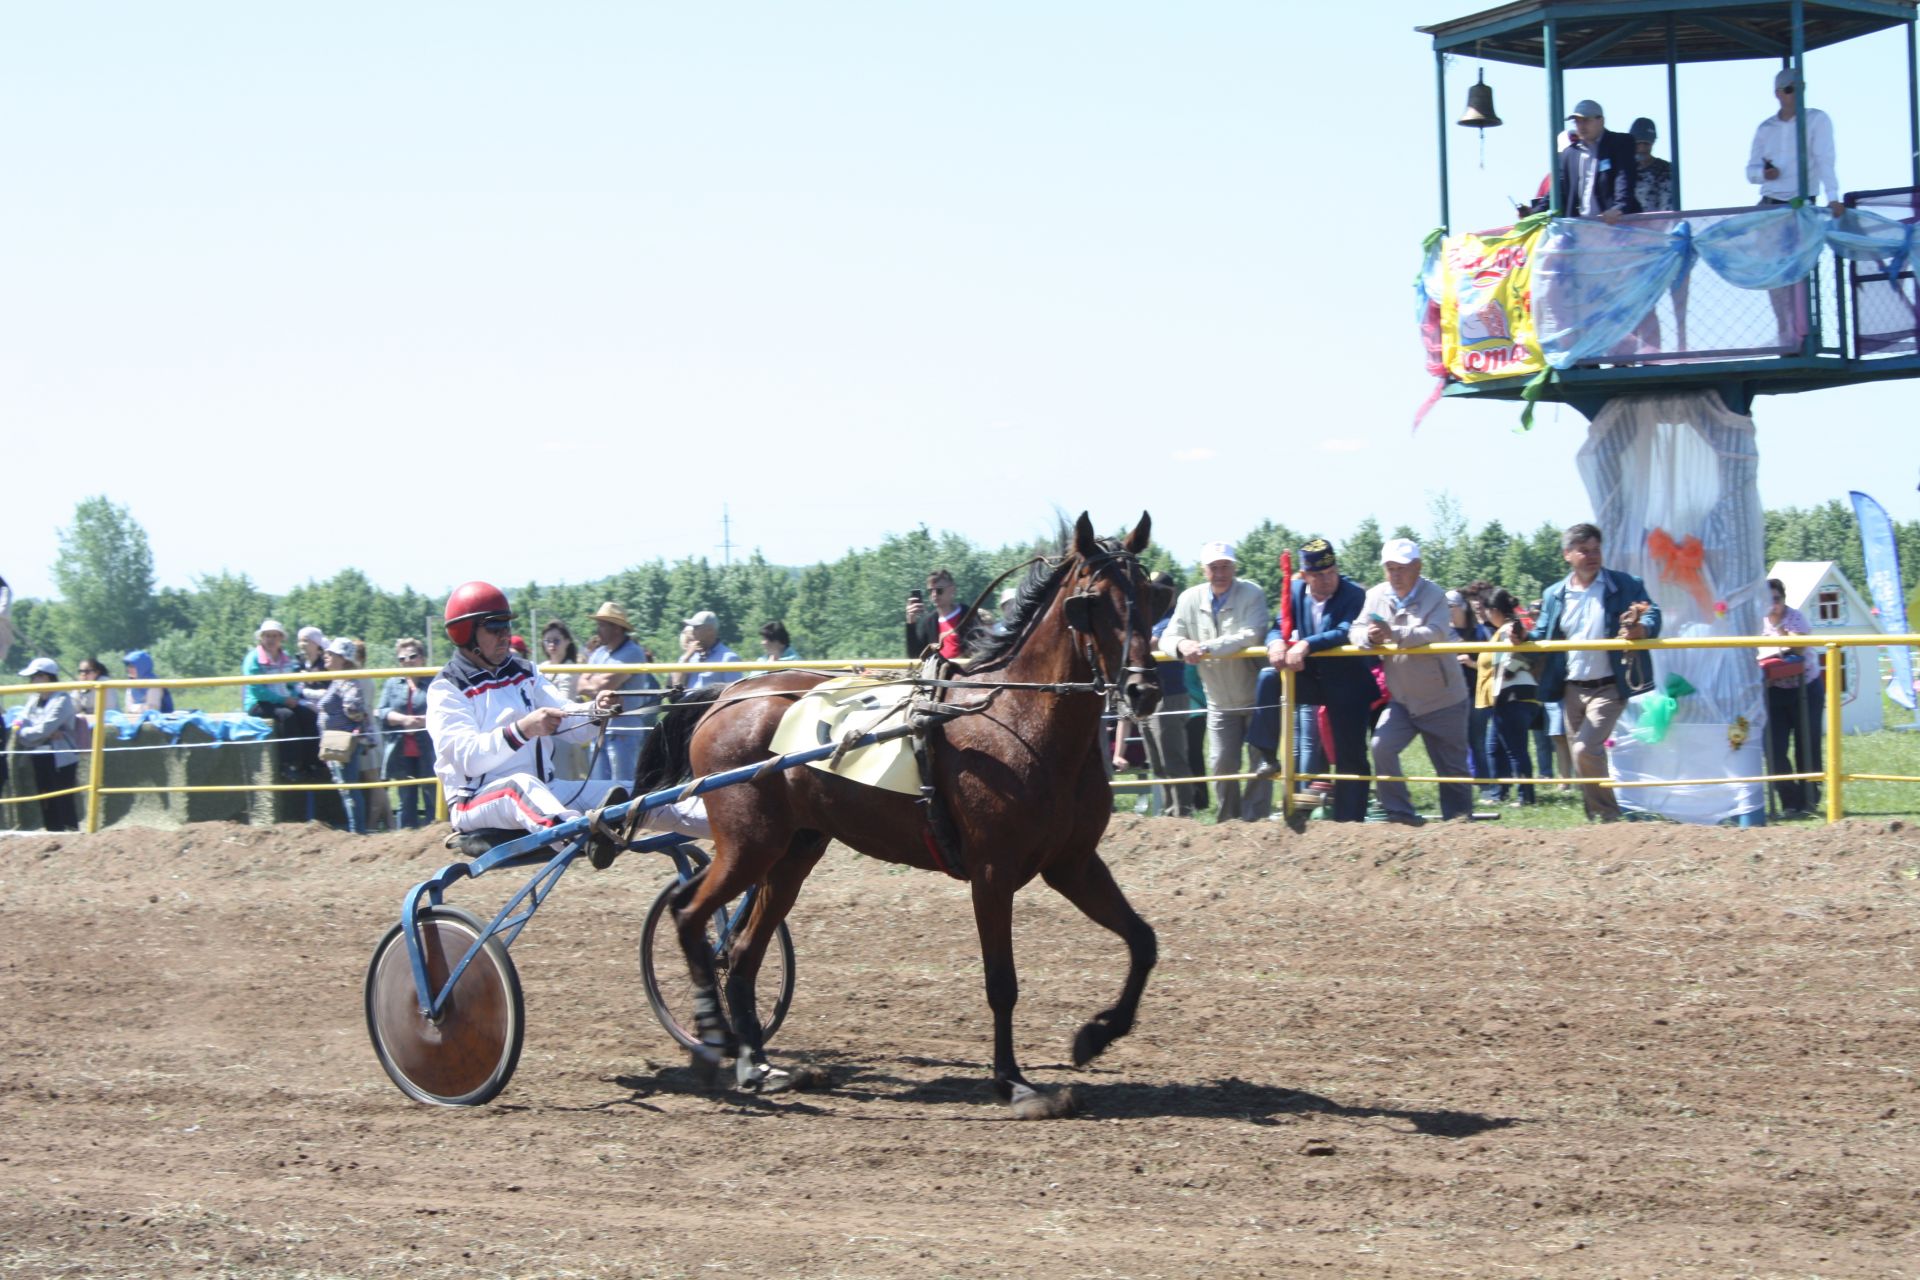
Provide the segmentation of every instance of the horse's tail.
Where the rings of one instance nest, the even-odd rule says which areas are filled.
[[[667,696],[668,705],[647,737],[638,760],[633,795],[638,797],[685,780],[691,775],[690,740],[694,729],[719,694],[725,690],[726,685],[710,685]]]

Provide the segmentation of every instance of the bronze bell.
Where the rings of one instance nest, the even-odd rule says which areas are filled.
[[[1462,117],[1456,122],[1460,125],[1480,129],[1499,126],[1503,123],[1495,112],[1492,88],[1484,83],[1484,71],[1481,71],[1479,82],[1469,88],[1466,110]]]

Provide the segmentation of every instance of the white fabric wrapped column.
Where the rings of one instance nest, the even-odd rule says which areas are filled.
[[[1577,462],[1603,533],[1606,565],[1640,576],[1662,611],[1664,638],[1759,634],[1764,602],[1764,519],[1757,489],[1757,451],[1752,418],[1730,412],[1715,391],[1615,397],[1593,421]],[[1669,729],[1658,744],[1631,739],[1642,706],[1630,703],[1609,750],[1611,775],[1618,781],[1755,776],[1764,773],[1765,698],[1755,653],[1747,649],[1664,650],[1653,654],[1653,694],[1666,691],[1668,675],[1679,674],[1697,691],[1679,698]],[[1624,789],[1616,793],[1623,806],[1693,823],[1712,823],[1765,808],[1762,784],[1719,784]],[[1699,554],[1698,572],[1688,572],[1691,550]]]

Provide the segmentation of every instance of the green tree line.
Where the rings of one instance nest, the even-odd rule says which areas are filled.
[[[371,662],[382,666],[399,636],[427,638],[437,659],[448,653],[439,629],[443,594],[382,589],[353,567],[277,596],[259,589],[245,573],[224,572],[195,578],[191,589],[156,589],[147,534],[125,509],[100,496],[79,502],[72,525],[61,531],[53,577],[62,597],[16,601],[14,648],[5,658],[8,674],[36,655],[55,656],[69,672],[84,655],[102,656],[111,671],[129,648],[149,648],[161,675],[206,676],[235,673],[261,619],[276,616],[292,630],[308,625],[368,641]],[[964,601],[988,590],[1002,572],[1055,548],[1051,539],[987,549],[951,532],[933,533],[922,527],[828,561],[800,567],[772,564],[758,551],[738,563],[715,565],[705,558],[645,562],[601,579],[572,584],[503,584],[535,645],[538,627],[556,618],[569,624],[584,650],[593,630],[588,616],[606,599],[620,603],[634,620],[637,637],[664,661],[677,656],[681,620],[704,608],[718,614],[722,637],[746,658],[758,655],[758,630],[765,621],[784,621],[799,652],[816,659],[901,656],[905,597],[936,566],[952,571]],[[1422,542],[1426,575],[1450,588],[1484,578],[1528,601],[1565,573],[1556,525],[1511,532],[1497,519],[1475,528],[1450,495],[1435,499],[1422,526],[1383,527],[1370,515],[1344,537],[1265,520],[1238,540],[1242,572],[1275,593],[1279,553],[1315,535],[1332,537],[1348,574],[1370,586],[1385,538],[1407,536]],[[1850,507],[1837,500],[1809,509],[1787,508],[1766,512],[1767,560],[1835,560],[1856,585],[1866,582],[1858,529]],[[1920,520],[1896,525],[1910,615],[1920,574]],[[1147,559],[1184,587],[1199,578],[1186,549],[1155,546]]]

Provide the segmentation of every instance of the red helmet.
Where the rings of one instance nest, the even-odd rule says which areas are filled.
[[[482,581],[472,581],[458,587],[449,595],[444,612],[445,630],[448,637],[457,647],[466,648],[473,644],[475,621],[488,616],[509,619],[513,617],[507,597],[499,588]]]

